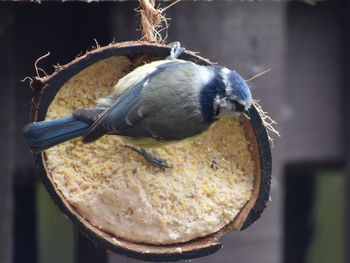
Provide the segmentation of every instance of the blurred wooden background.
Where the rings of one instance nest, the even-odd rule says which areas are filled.
[[[349,77],[350,9],[347,1],[321,1],[313,5],[303,2],[267,1],[247,2],[229,1],[197,2],[185,1],[169,9],[167,16],[171,18],[168,41],[180,41],[188,50],[199,51],[201,55],[220,64],[236,70],[246,79],[271,67],[272,71],[250,82],[254,96],[277,122],[282,137],[276,139],[273,151],[273,163],[272,200],[259,221],[245,231],[231,233],[223,238],[224,248],[209,257],[191,260],[195,262],[240,262],[249,263],[330,262],[326,255],[334,255],[332,262],[350,262],[349,241],[349,203],[349,193],[350,135]],[[95,44],[94,39],[101,45],[108,45],[113,39],[117,41],[136,40],[140,35],[134,9],[138,6],[137,1],[89,3],[74,2],[64,3],[49,1],[41,4],[18,2],[0,2],[0,9],[0,146],[0,262],[9,263],[83,262],[120,263],[137,261],[107,252],[80,235],[52,204],[44,189],[37,181],[33,159],[21,134],[22,127],[29,122],[30,101],[33,94],[28,84],[19,81],[25,77],[35,75],[34,63],[37,58],[50,51],[51,55],[38,65],[51,73],[55,64],[65,64]]]

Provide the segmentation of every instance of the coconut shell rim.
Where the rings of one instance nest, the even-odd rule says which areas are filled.
[[[218,240],[219,237],[228,232],[232,231],[235,227],[231,226],[232,222],[217,232],[201,238],[178,244],[166,245],[152,245],[132,242],[114,237],[98,229],[91,224],[78,213],[75,208],[66,201],[56,188],[55,183],[47,176],[45,153],[36,155],[36,161],[39,168],[39,174],[55,203],[59,208],[78,228],[82,233],[108,250],[134,258],[144,260],[156,262],[165,261],[175,261],[200,257],[214,253],[222,247]],[[132,41],[119,43],[96,49],[88,52],[82,56],[63,66],[51,75],[43,78],[36,78],[35,87],[36,92],[33,102],[33,106],[31,114],[32,119],[36,121],[44,120],[47,113],[48,108],[61,86],[72,77],[85,68],[99,61],[113,56],[117,56],[121,55],[131,57],[143,54],[153,54],[161,57],[165,57],[169,54],[170,46]],[[249,111],[251,128],[243,123],[244,128],[249,129],[254,133],[256,146],[258,150],[259,166],[260,171],[258,191],[255,202],[245,219],[240,225],[239,230],[245,229],[259,219],[269,199],[271,175],[272,163],[270,145],[266,129],[259,114],[253,105]],[[190,51],[186,51],[178,58],[191,61],[201,65],[212,65],[210,61],[201,57]]]

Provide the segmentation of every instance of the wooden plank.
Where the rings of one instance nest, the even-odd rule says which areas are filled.
[[[0,15],[0,50],[4,51],[0,57],[0,77],[1,83],[0,87],[1,91],[0,102],[1,107],[0,116],[0,169],[1,173],[0,178],[0,253],[0,262],[12,262],[12,250],[13,237],[12,233],[13,207],[12,186],[13,164],[13,153],[14,149],[13,144],[14,140],[13,136],[14,132],[14,103],[13,88],[14,84],[13,69],[13,60],[14,54],[11,30],[11,22],[13,18],[12,8],[2,8]]]
[[[350,160],[350,136],[349,138],[350,130],[350,105],[349,101],[350,95],[350,90],[348,85],[343,85],[343,100],[342,102],[344,114],[343,115],[344,131],[345,145],[346,149],[345,153],[346,169],[346,200],[345,204],[346,208],[345,215],[345,229],[345,249],[346,253],[345,258],[345,262],[350,262],[350,249],[348,249],[350,246],[350,225],[348,222],[350,222]],[[350,52],[348,48],[350,44],[350,35],[346,33],[346,39],[345,39],[343,47],[346,52],[344,62],[344,67],[346,70],[344,79],[345,83],[350,83]],[[346,24],[345,32],[349,32],[350,28],[350,6],[349,2],[346,2],[346,8],[342,9],[344,10],[343,16],[345,19],[345,26]]]

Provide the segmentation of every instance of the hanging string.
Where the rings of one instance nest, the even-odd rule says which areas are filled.
[[[166,37],[163,39],[161,32],[168,29],[168,21],[163,12],[182,0],[177,0],[164,8],[155,8],[155,0],[139,0],[140,4],[140,8],[136,11],[139,11],[141,16],[141,22],[142,36],[141,40],[149,42],[163,43]]]

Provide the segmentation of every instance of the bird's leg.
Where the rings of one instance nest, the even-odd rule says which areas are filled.
[[[131,146],[127,145],[124,145],[124,147],[128,148],[143,156],[146,161],[152,165],[162,168],[174,168],[172,167],[167,165],[165,160],[155,157],[149,153],[145,150],[144,149]]]
[[[181,47],[181,46],[180,42],[173,42],[169,44],[171,47],[170,55],[166,58],[169,59],[173,60],[178,58],[185,50],[185,48]]]

